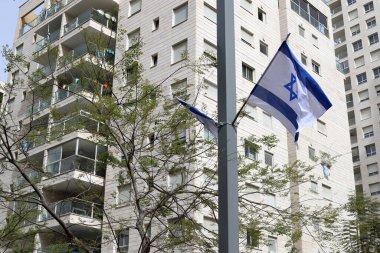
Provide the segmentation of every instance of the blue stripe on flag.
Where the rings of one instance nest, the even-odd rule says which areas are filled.
[[[298,129],[297,117],[297,113],[285,102],[274,94],[266,89],[259,85],[256,85],[252,91],[251,94],[259,98],[263,101],[264,101],[268,104],[273,107],[280,112],[290,121],[295,128],[296,129]]]
[[[188,108],[191,112],[195,114],[203,117],[210,120],[214,120],[211,118],[207,115],[202,112],[188,103],[178,98],[176,98],[182,105]]]
[[[296,61],[294,56],[290,50],[286,42],[287,41],[284,41],[279,50],[280,51],[288,57],[293,63],[295,70],[296,68],[298,78],[300,79],[302,84],[306,87],[326,110],[328,110],[332,105],[331,103],[321,88],[311,75]]]

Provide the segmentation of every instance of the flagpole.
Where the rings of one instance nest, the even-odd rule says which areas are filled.
[[[232,122],[232,123],[234,126],[239,116],[244,108],[248,102],[250,95],[253,91],[253,89],[251,92],[245,100],[243,104],[240,108],[233,121]],[[278,53],[278,50],[275,55],[273,57],[268,65],[268,66],[263,73],[256,84],[260,82],[262,78],[265,74],[266,73],[268,68],[272,63],[273,61],[276,57]],[[286,41],[288,41],[287,40],[291,34],[292,33],[288,33],[287,36],[282,43]]]
[[[239,231],[238,208],[238,184],[237,161],[237,136],[236,129],[232,123],[233,119],[236,114],[236,76],[235,53],[234,0],[217,0],[217,43],[218,47],[217,51],[218,79],[218,117],[219,121],[218,144],[218,217],[219,247],[219,253],[239,253]]]

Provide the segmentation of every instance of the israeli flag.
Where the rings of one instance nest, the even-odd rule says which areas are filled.
[[[324,175],[326,179],[330,179],[328,178],[332,175],[331,174],[330,170],[327,164],[321,164],[322,166]]]
[[[215,137],[216,139],[218,136],[218,124],[211,118],[204,113],[199,110],[193,106],[186,102],[178,98],[176,98],[182,105],[189,109],[190,112],[203,124],[206,129],[212,133]]]
[[[305,70],[294,56],[285,40],[278,51],[249,96],[248,101],[264,110],[280,121],[294,137],[296,143],[299,136],[299,131],[309,125],[326,112],[332,105],[331,103],[319,85],[306,70]]]

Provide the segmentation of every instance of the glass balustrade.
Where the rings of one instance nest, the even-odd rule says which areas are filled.
[[[36,43],[35,52],[37,52],[41,50],[59,39],[60,37],[60,30],[57,30],[53,32],[48,34],[47,37],[46,37],[42,39],[37,42]]]
[[[93,202],[89,202],[74,198],[68,199],[54,203],[50,204],[49,206],[54,212],[58,217],[64,216],[70,214],[74,214],[89,218],[100,219],[102,218],[102,206]],[[46,209],[43,209],[41,214],[40,221],[46,221],[53,218],[50,213],[47,212]]]

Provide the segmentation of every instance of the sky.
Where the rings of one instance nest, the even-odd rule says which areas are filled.
[[[8,45],[12,47],[17,22],[19,6],[27,0],[0,0],[0,13],[1,11],[0,20],[0,46],[1,50],[4,45]],[[7,81],[7,74],[4,70],[6,65],[5,59],[0,55],[0,80]]]

